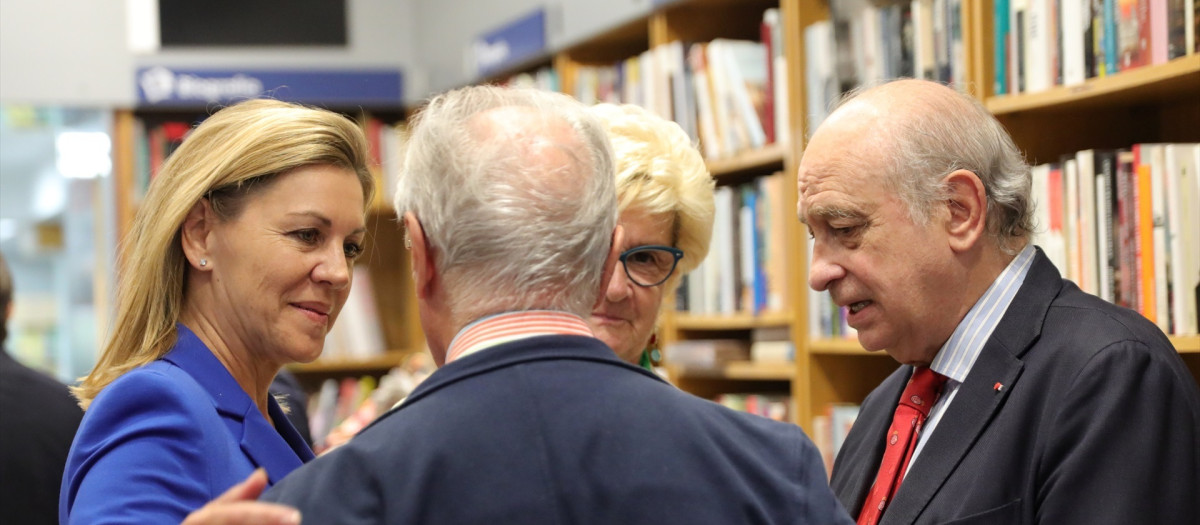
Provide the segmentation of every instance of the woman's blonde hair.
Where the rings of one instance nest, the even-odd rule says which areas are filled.
[[[189,133],[180,147],[169,158],[151,184],[122,248],[115,325],[96,365],[73,391],[84,410],[102,389],[128,371],[154,361],[166,353],[176,342],[176,327],[183,305],[187,263],[181,245],[180,228],[192,207],[206,197],[212,201],[214,210],[222,219],[236,218],[247,196],[269,186],[278,175],[309,165],[330,165],[353,170],[362,184],[364,203],[370,203],[376,189],[368,166],[369,146],[359,125],[337,113],[269,99],[255,99],[232,105],[215,113]]]
[[[629,105],[597,104],[590,110],[599,117],[609,134],[614,154],[619,212],[634,207],[650,213],[665,213],[674,215],[674,228],[671,241],[673,246],[682,250],[684,254],[671,278],[664,285],[664,297],[674,293],[684,275],[696,268],[708,253],[714,222],[714,182],[700,153],[686,133],[677,123],[662,118],[639,106]]]

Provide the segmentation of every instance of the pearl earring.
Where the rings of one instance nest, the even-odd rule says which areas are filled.
[[[207,265],[207,259],[202,258],[199,263],[201,267],[206,267]]]

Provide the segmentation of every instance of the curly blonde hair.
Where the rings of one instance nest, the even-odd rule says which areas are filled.
[[[676,271],[664,286],[664,295],[671,295],[679,285],[682,276],[696,268],[708,253],[712,234],[714,218],[714,181],[699,151],[689,137],[677,123],[662,118],[639,106],[629,105],[598,104],[589,109],[601,120],[609,135],[614,153],[619,211],[635,208],[651,213],[665,213],[675,216],[672,245],[684,252]]]

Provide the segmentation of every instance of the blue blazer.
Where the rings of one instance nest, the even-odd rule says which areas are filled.
[[[1022,286],[901,485],[880,524],[995,524],[1200,523],[1200,391],[1180,356],[1158,328],[1140,315],[1080,291],[1073,283],[1064,280],[1040,249]],[[856,514],[862,506],[882,458],[886,432],[912,367],[903,365],[868,396],[834,464],[832,486],[845,506]]]
[[[275,428],[263,418],[253,401],[212,353],[189,329],[179,324],[177,344],[161,359],[123,375],[100,392],[87,410],[68,457],[60,495],[59,519],[63,523],[97,524],[106,523],[176,523],[262,466],[273,484],[314,456],[274,399],[269,399],[269,412]]]
[[[732,410],[678,390],[651,373],[620,361],[605,344],[596,338],[558,335],[536,337],[502,344],[452,362],[431,375],[399,407],[382,416],[346,444],[304,466],[267,492],[262,499],[299,507],[306,523],[333,524],[688,524],[853,524],[830,490],[820,455],[799,427]]]

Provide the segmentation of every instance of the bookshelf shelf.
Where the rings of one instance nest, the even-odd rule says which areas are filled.
[[[870,356],[873,355],[887,355],[881,352],[868,352],[860,345],[856,339],[818,339],[809,341],[809,350],[811,354],[818,355]]]
[[[817,355],[847,355],[856,356],[887,355],[882,352],[866,352],[855,339],[822,339],[810,341],[809,346],[810,353]],[[1184,336],[1169,336],[1170,341],[1180,354],[1200,354],[1200,335],[1186,335]]]
[[[1194,98],[1200,95],[1200,53],[1181,57],[1163,64],[1142,67],[1101,78],[1094,78],[1074,86],[1059,86],[1037,93],[991,97],[986,102],[986,106],[993,114],[1000,116],[1027,111],[1062,111],[1098,107],[1131,106],[1142,104],[1160,104],[1164,101]]]
[[[693,330],[697,331],[708,330],[716,331],[727,330],[747,330],[757,328],[788,326],[791,322],[791,314],[786,312],[765,312],[758,315],[745,313],[730,315],[695,315],[684,313],[674,313],[675,327],[680,330]]]
[[[768,173],[782,169],[786,155],[786,148],[784,144],[774,143],[760,149],[740,153],[730,158],[707,161],[707,165],[712,175],[717,179],[747,172],[762,173]]]
[[[790,381],[795,374],[796,366],[794,362],[769,362],[738,361],[727,363],[720,367],[712,368],[704,368],[677,366],[667,366],[671,378],[698,379],[718,379],[760,381]]]
[[[288,368],[294,372],[308,374],[350,374],[362,372],[372,372],[385,371],[400,365],[405,357],[413,352],[402,350],[391,350],[374,357],[355,359],[344,358],[328,359],[319,359],[311,363],[290,365]]]
[[[1184,354],[1191,354],[1200,355],[1200,335],[1187,335],[1183,336],[1169,336],[1170,341],[1179,353]]]

